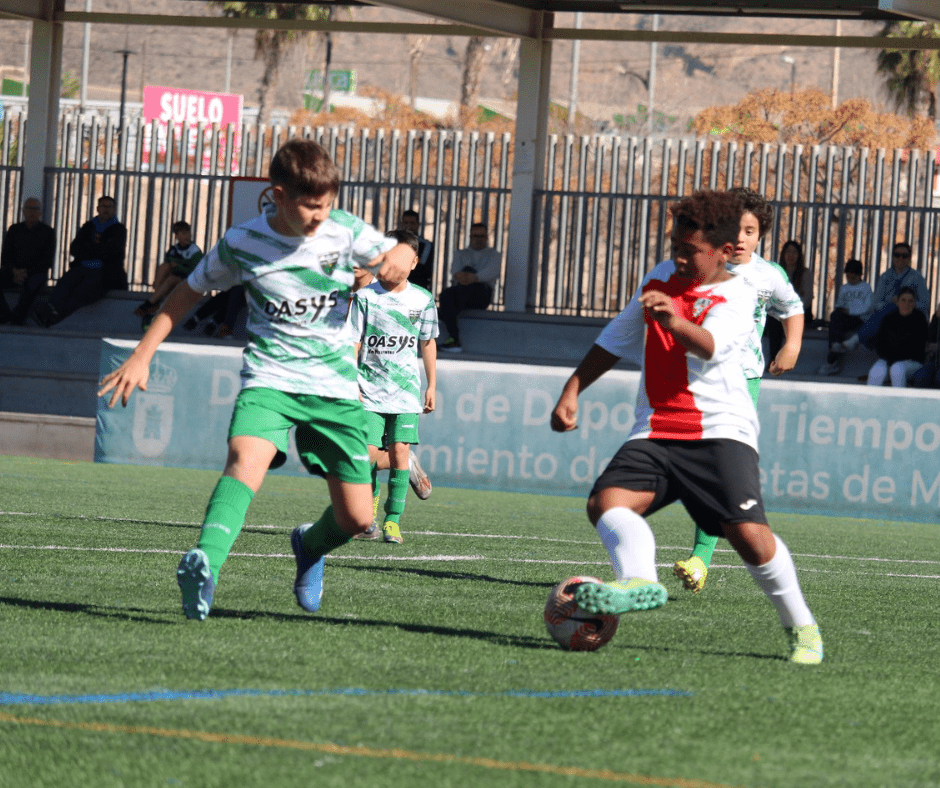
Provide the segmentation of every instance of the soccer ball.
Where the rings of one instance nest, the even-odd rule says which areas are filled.
[[[544,618],[548,632],[563,649],[574,651],[594,651],[609,642],[616,632],[619,624],[619,616],[610,614],[592,614],[579,610],[574,595],[579,585],[585,582],[602,583],[600,579],[590,576],[572,576],[555,586],[549,596],[544,609]]]

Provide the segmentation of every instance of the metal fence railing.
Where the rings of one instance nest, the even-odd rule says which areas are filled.
[[[709,140],[658,140],[604,136],[554,136],[549,139],[543,188],[536,195],[526,309],[537,313],[606,317],[622,308],[647,269],[668,255],[668,203],[697,189],[748,186],[765,195],[776,207],[775,223],[759,251],[772,260],[788,239],[802,243],[814,290],[813,317],[827,318],[848,257],[861,259],[871,284],[890,262],[890,245],[901,237],[913,243],[916,264],[936,295],[940,281],[940,220],[937,158],[915,151],[738,144]],[[423,234],[435,243],[434,282],[439,289],[445,282],[454,249],[467,245],[470,223],[486,221],[495,247],[506,249],[511,188],[512,138],[507,134],[338,128],[161,126],[131,119],[124,130],[111,119],[66,112],[60,118],[56,165],[45,172],[48,215],[57,232],[58,251],[53,279],[68,267],[67,247],[80,225],[93,215],[97,198],[106,192],[117,198],[119,215],[128,228],[128,272],[131,289],[146,289],[171,240],[170,225],[180,217],[192,223],[195,242],[208,249],[228,227],[228,197],[232,175],[263,177],[276,147],[292,136],[314,137],[330,151],[344,182],[336,204],[383,229],[395,227],[403,209],[415,209],[421,217]],[[0,122],[0,217],[3,229],[18,218],[22,186],[22,136],[26,116],[13,110]]]

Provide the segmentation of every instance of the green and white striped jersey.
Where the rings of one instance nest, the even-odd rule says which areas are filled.
[[[728,264],[727,269],[731,274],[742,277],[757,290],[758,297],[754,317],[754,331],[749,340],[743,367],[747,379],[759,378],[763,375],[765,364],[761,340],[768,314],[780,320],[803,313],[803,303],[790,282],[785,270],[777,263],[765,260],[755,252],[747,264]]]
[[[350,314],[350,321],[357,340],[361,345],[358,381],[365,409],[376,413],[421,413],[423,409],[420,368],[417,354],[419,340],[428,340],[438,336],[438,320],[433,296],[425,289],[410,283],[401,292],[389,292],[376,281],[355,293]]]
[[[314,394],[333,398],[358,399],[357,372],[352,333],[347,320],[354,266],[364,266],[397,243],[347,211],[333,210],[313,236],[289,237],[272,231],[265,214],[229,229],[216,246],[202,259],[187,281],[195,291],[226,290],[237,285],[244,285],[248,311],[248,342],[243,355],[242,388],[264,387],[295,394]]]

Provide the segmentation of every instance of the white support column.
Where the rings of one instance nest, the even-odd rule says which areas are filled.
[[[35,196],[42,200],[44,207],[44,218],[49,219],[49,196],[45,192],[44,169],[55,165],[61,74],[63,29],[61,24],[44,21],[33,21],[32,28],[28,110],[24,153],[23,198]]]
[[[520,44],[520,66],[514,146],[514,161],[511,194],[504,300],[506,311],[525,312],[532,249],[535,191],[543,187],[551,64],[551,42],[543,39],[523,38]]]

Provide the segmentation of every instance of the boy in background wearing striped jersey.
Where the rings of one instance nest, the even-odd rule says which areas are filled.
[[[667,592],[657,578],[655,537],[645,518],[675,501],[681,501],[696,524],[708,534],[727,538],[776,610],[790,640],[790,662],[815,665],[823,660],[823,646],[818,626],[803,597],[789,549],[769,528],[762,501],[757,446],[759,426],[748,383],[742,373],[742,356],[751,335],[758,291],[743,277],[730,275],[725,266],[733,256],[745,201],[735,193],[699,192],[671,206],[673,265],[672,274],[660,279],[655,270],[647,275],[628,306],[607,327],[567,381],[551,417],[551,429],[561,432],[577,429],[578,396],[623,358],[642,354],[642,370],[632,432],[594,484],[587,503],[588,515],[608,553],[616,580],[610,583],[582,583],[575,594],[577,605],[588,613],[617,614],[660,607],[667,601]]]
[[[276,152],[269,169],[274,209],[231,229],[171,294],[128,360],[101,380],[99,396],[112,392],[109,407],[120,399],[125,407],[134,389],[146,390],[150,363],[159,345],[208,291],[244,286],[248,305],[248,342],[243,355],[242,388],[236,400],[229,431],[228,454],[223,474],[210,498],[197,547],[184,554],[176,571],[185,616],[202,621],[209,615],[220,570],[244,522],[247,509],[277,454],[287,450],[289,429],[296,426],[296,442],[301,461],[310,473],[326,477],[331,503],[316,522],[293,529],[290,542],[298,566],[293,590],[298,604],[310,613],[321,606],[324,556],[368,528],[372,521],[371,478],[364,414],[356,383],[357,367],[346,315],[356,267],[367,267],[388,282],[405,281],[415,255],[407,244],[399,244],[345,211],[331,209],[339,189],[339,173],[326,151],[312,140],[291,139]]]
[[[399,520],[404,510],[410,474],[411,446],[419,443],[418,428],[419,414],[433,412],[436,398],[437,314],[433,296],[425,289],[406,280],[396,284],[379,279],[355,292],[349,317],[357,340],[355,347],[359,360],[359,386],[366,413],[369,450],[372,463],[373,515],[377,515],[380,496],[377,462],[381,447],[387,444],[390,468],[384,522],[380,531],[375,521],[358,539],[377,539],[381,535],[385,542],[403,544]],[[397,230],[386,234],[414,250],[413,265],[418,263],[418,239],[411,231]],[[419,345],[427,382],[425,393],[421,398],[421,379],[418,361]]]
[[[749,340],[744,359],[744,372],[753,403],[756,409],[765,362],[762,347],[762,338],[768,313],[782,323],[786,340],[775,358],[770,363],[769,372],[776,377],[794,368],[801,350],[804,322],[802,299],[792,286],[784,269],[778,263],[767,261],[755,252],[763,237],[772,226],[774,209],[760,194],[748,188],[738,188],[730,191],[742,197],[744,209],[733,257],[727,268],[732,275],[740,276],[757,290],[758,299],[754,315],[754,330]],[[689,558],[677,560],[672,571],[688,590],[698,594],[704,587],[717,539],[696,526],[693,547]]]

